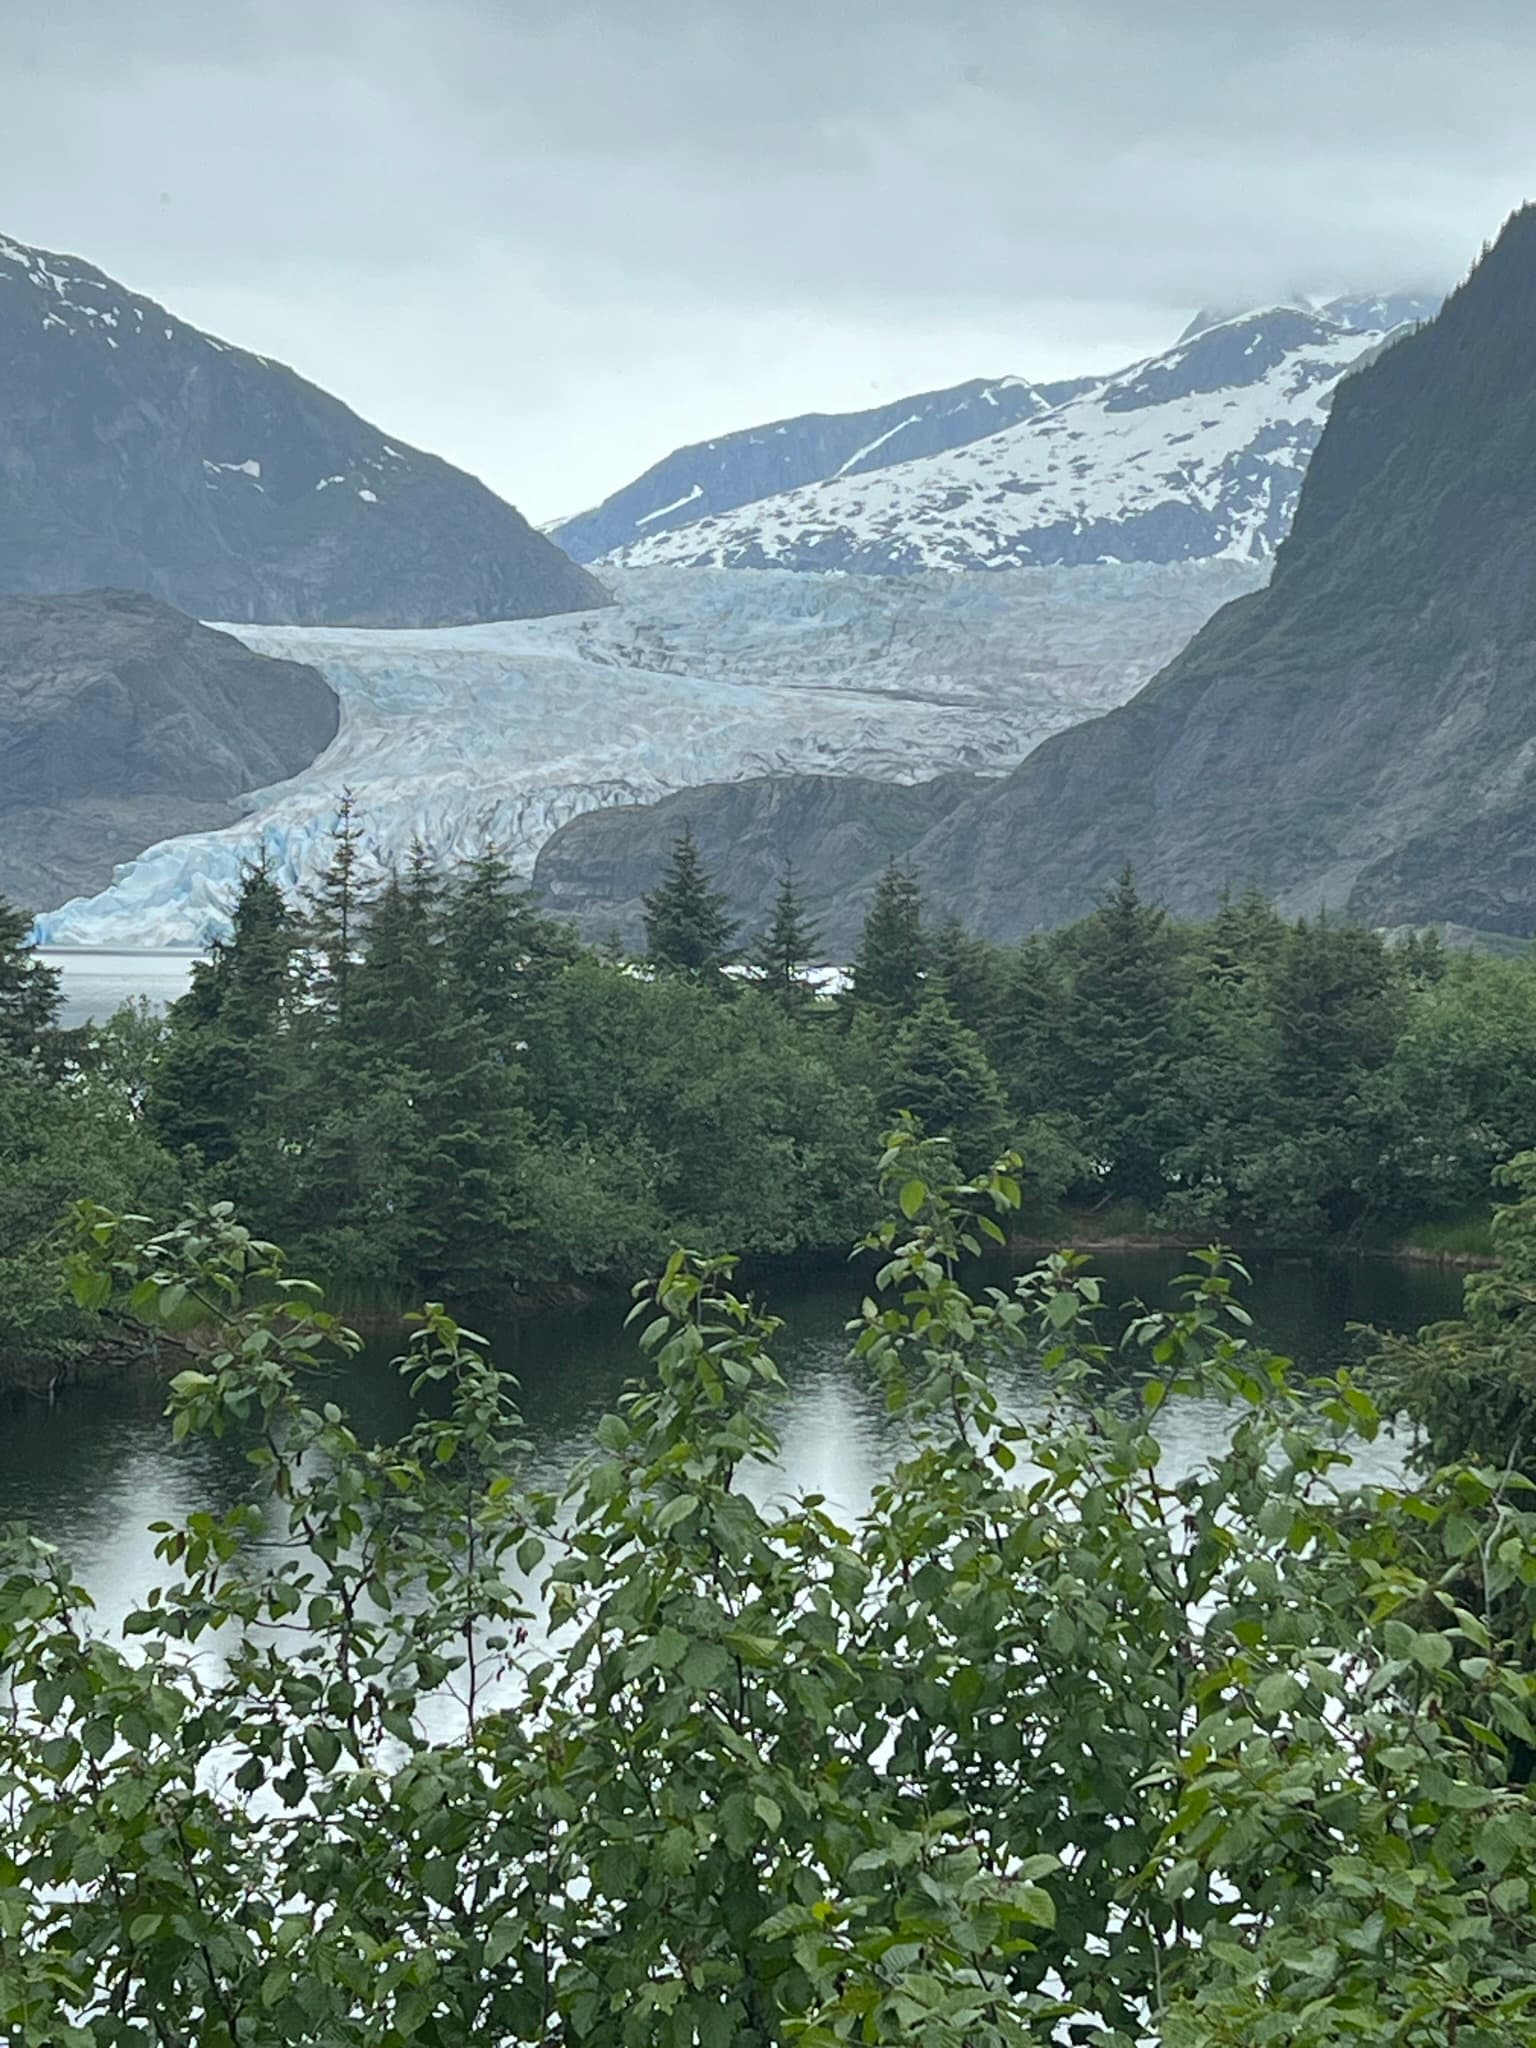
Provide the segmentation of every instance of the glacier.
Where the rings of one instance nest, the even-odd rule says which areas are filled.
[[[119,868],[107,889],[40,915],[33,935],[47,946],[162,947],[205,944],[224,931],[243,867],[261,858],[286,892],[300,896],[326,864],[339,795],[350,787],[362,820],[366,860],[380,872],[418,840],[434,858],[452,864],[495,844],[524,875],[545,838],[577,813],[604,804],[645,802],[690,785],[775,772],[849,773],[907,782],[958,769],[1005,773],[1050,734],[1121,703],[1177,652],[1215,609],[1264,581],[1268,564],[1219,561],[1169,565],[1129,564],[905,577],[668,567],[606,571],[614,607],[533,620],[414,630],[243,625],[222,627],[257,652],[314,664],[337,691],[342,709],[337,739],[307,771],[246,798],[246,815],[232,827],[165,840]]]

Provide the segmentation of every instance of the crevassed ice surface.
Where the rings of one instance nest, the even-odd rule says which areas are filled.
[[[414,631],[248,626],[226,628],[257,651],[318,666],[342,699],[339,736],[308,771],[247,798],[248,815],[234,827],[163,841],[118,870],[109,888],[39,917],[36,935],[45,944],[147,947],[202,943],[224,929],[243,865],[262,856],[284,889],[300,893],[325,865],[340,791],[352,788],[375,864],[402,858],[414,838],[442,861],[466,859],[493,842],[525,873],[543,840],[576,813],[604,804],[644,802],[690,785],[772,772],[837,772],[912,781],[955,769],[1005,772],[1049,734],[1121,702],[1172,656],[1216,607],[1263,581],[1262,567],[1219,561],[889,578],[676,568],[611,572],[616,608],[536,620]]]

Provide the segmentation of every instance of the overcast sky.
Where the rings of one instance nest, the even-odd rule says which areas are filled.
[[[0,0],[6,107],[0,130],[0,231],[82,256],[217,333],[288,361],[388,429],[464,464],[539,520],[581,509],[681,442],[796,411],[850,409],[980,374],[1058,375],[1114,366],[1167,344],[1199,303],[1454,281],[1507,212],[1536,187],[1536,6],[1515,0],[932,0]]]

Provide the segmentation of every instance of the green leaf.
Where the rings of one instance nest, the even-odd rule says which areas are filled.
[[[196,1370],[188,1369],[174,1375],[169,1382],[170,1391],[181,1400],[188,1400],[213,1388],[218,1383],[211,1375]]]
[[[602,1448],[615,1452],[622,1451],[629,1443],[631,1434],[628,1426],[620,1416],[608,1412],[599,1419],[595,1437]]]
[[[690,1494],[681,1494],[668,1501],[656,1515],[655,1526],[658,1534],[665,1535],[678,1528],[696,1513],[699,1505],[697,1498]]]
[[[72,1262],[69,1268],[69,1282],[72,1295],[79,1307],[88,1312],[99,1311],[111,1299],[112,1283],[109,1272],[81,1264]]]
[[[337,1734],[329,1728],[312,1724],[305,1730],[304,1741],[309,1754],[321,1771],[328,1772],[334,1768],[339,1758],[341,1745]]]
[[[1029,1924],[1049,1929],[1055,1927],[1057,1915],[1056,1903],[1050,1892],[1031,1883],[1020,1883],[1009,1888],[1008,1903],[1013,1912]]]
[[[1437,1672],[1444,1670],[1450,1665],[1454,1653],[1452,1643],[1445,1635],[1432,1632],[1415,1633],[1410,1649],[1410,1656],[1424,1669]]]
[[[782,1828],[782,1809],[770,1795],[759,1793],[752,1800],[753,1809],[771,1835],[777,1836]]]
[[[1270,1673],[1255,1686],[1254,1695],[1257,1704],[1266,1715],[1277,1715],[1293,1709],[1303,1697],[1303,1688],[1294,1674],[1288,1671]]]
[[[922,1208],[928,1193],[926,1184],[921,1178],[911,1178],[901,1188],[898,1199],[902,1213],[909,1220],[914,1220]]]

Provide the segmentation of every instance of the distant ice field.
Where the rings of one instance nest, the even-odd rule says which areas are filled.
[[[163,841],[118,870],[110,888],[39,917],[38,941],[59,947],[199,946],[224,929],[243,865],[262,856],[285,889],[300,892],[324,866],[341,790],[351,788],[361,815],[369,858],[381,868],[403,857],[414,839],[448,863],[495,844],[525,873],[544,839],[575,814],[605,804],[645,802],[687,786],[780,771],[860,774],[907,782],[958,769],[1003,773],[1052,733],[1122,702],[1174,655],[1214,610],[1265,580],[1267,564],[1213,561],[884,577],[667,567],[606,572],[618,603],[609,610],[437,630],[225,626],[255,651],[314,664],[336,689],[343,709],[337,740],[306,772],[248,797],[248,815],[232,828]]]

